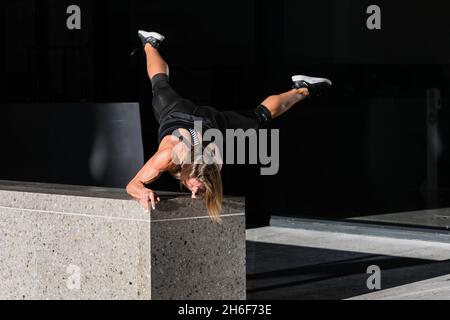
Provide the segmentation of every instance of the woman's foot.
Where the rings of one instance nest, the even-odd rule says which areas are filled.
[[[157,49],[163,41],[165,38],[164,36],[158,33],[154,32],[149,32],[141,30],[138,30],[138,35],[144,47],[148,42],[153,48]]]
[[[332,83],[331,81],[325,78],[320,78],[312,77],[301,75],[296,75],[292,77],[293,85],[294,89],[302,90],[307,89],[309,93],[305,96],[318,96],[331,87]]]

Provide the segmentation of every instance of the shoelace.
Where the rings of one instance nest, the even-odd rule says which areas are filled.
[[[132,56],[141,48],[136,48],[131,52],[130,56]]]

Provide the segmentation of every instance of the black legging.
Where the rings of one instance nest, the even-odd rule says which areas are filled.
[[[173,122],[180,114],[189,115],[194,119],[199,118],[206,122],[209,127],[219,128],[224,134],[226,129],[241,129],[246,130],[251,128],[258,129],[268,124],[271,119],[271,113],[266,107],[262,105],[250,110],[231,110],[222,112],[208,106],[198,106],[190,100],[181,97],[170,85],[168,74],[160,73],[155,75],[152,79],[153,100],[152,101],[154,114],[161,128],[169,126],[169,122]],[[183,115],[182,120],[187,120]]]

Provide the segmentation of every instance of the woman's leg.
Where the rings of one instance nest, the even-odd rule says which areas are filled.
[[[196,107],[193,103],[186,99],[183,99],[172,87],[169,82],[169,68],[167,64],[161,56],[156,48],[147,43],[144,48],[147,60],[147,72],[152,84],[153,99],[152,100],[153,110],[158,123],[161,123],[167,116],[176,111],[186,113],[192,113]]]
[[[146,65],[148,75],[152,83],[152,91],[153,95],[152,104],[154,113],[158,123],[161,123],[162,118],[166,116],[169,110],[169,107],[181,98],[170,85],[168,77],[169,69],[168,65],[161,56],[156,48],[155,48],[148,43],[146,43],[144,47],[147,62]]]
[[[293,89],[287,92],[280,94],[270,96],[265,99],[262,103],[271,113],[272,119],[277,117],[289,110],[292,106],[304,99],[310,94],[307,88],[302,88],[300,89]]]
[[[150,80],[157,74],[162,73],[168,75],[169,75],[169,68],[167,64],[164,60],[160,55],[157,49],[153,47],[148,43],[147,43],[144,48],[146,54],[147,66],[147,72],[150,79]]]

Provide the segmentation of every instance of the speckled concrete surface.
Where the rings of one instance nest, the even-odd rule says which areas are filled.
[[[36,226],[36,239],[37,249],[36,256],[37,284],[37,295],[50,299],[150,299],[150,265],[149,224],[136,221],[112,220],[99,218],[89,219],[72,216],[41,215]],[[72,276],[77,277],[76,272],[80,277],[80,289],[73,287],[70,283]]]
[[[152,223],[152,273],[153,299],[211,299],[215,300],[224,299],[230,299],[237,300],[246,298],[245,257],[245,220],[244,215],[223,217],[223,225],[214,224],[208,219],[168,220]]]
[[[95,216],[107,218],[119,218],[140,220],[145,221],[150,221],[150,216],[140,209],[138,203],[133,201],[118,199],[94,198],[90,197],[66,195],[51,194],[27,192],[7,191],[2,190],[0,198],[0,209],[6,210],[10,208],[19,209],[23,209],[26,211],[39,211],[59,214],[76,215],[82,215]]]
[[[0,209],[0,299],[34,299],[38,298],[36,292],[36,260],[34,226],[32,219],[26,214],[18,210],[12,214],[5,214]]]
[[[153,211],[151,216],[152,242],[152,299],[166,300],[173,299],[184,299],[188,300],[207,299],[219,300],[224,299],[242,300],[246,298],[245,253],[245,207],[243,198],[228,197],[224,199],[222,216],[223,222],[220,226],[211,221],[202,200],[188,197],[177,197],[161,202],[157,209]]]
[[[83,215],[72,215],[16,209],[0,209],[0,273],[2,281],[0,287],[0,299],[151,299],[150,259],[150,222],[136,220],[112,219],[102,217]],[[69,284],[75,279],[79,286]]]
[[[0,180],[0,299],[245,299],[245,211],[243,198],[226,198],[224,204],[223,225],[217,225],[211,222],[201,200],[195,200],[181,194],[162,192],[162,203],[150,214],[145,214],[138,204],[127,196],[124,190],[89,187],[23,183],[23,189],[18,182],[4,182],[4,191]]]

